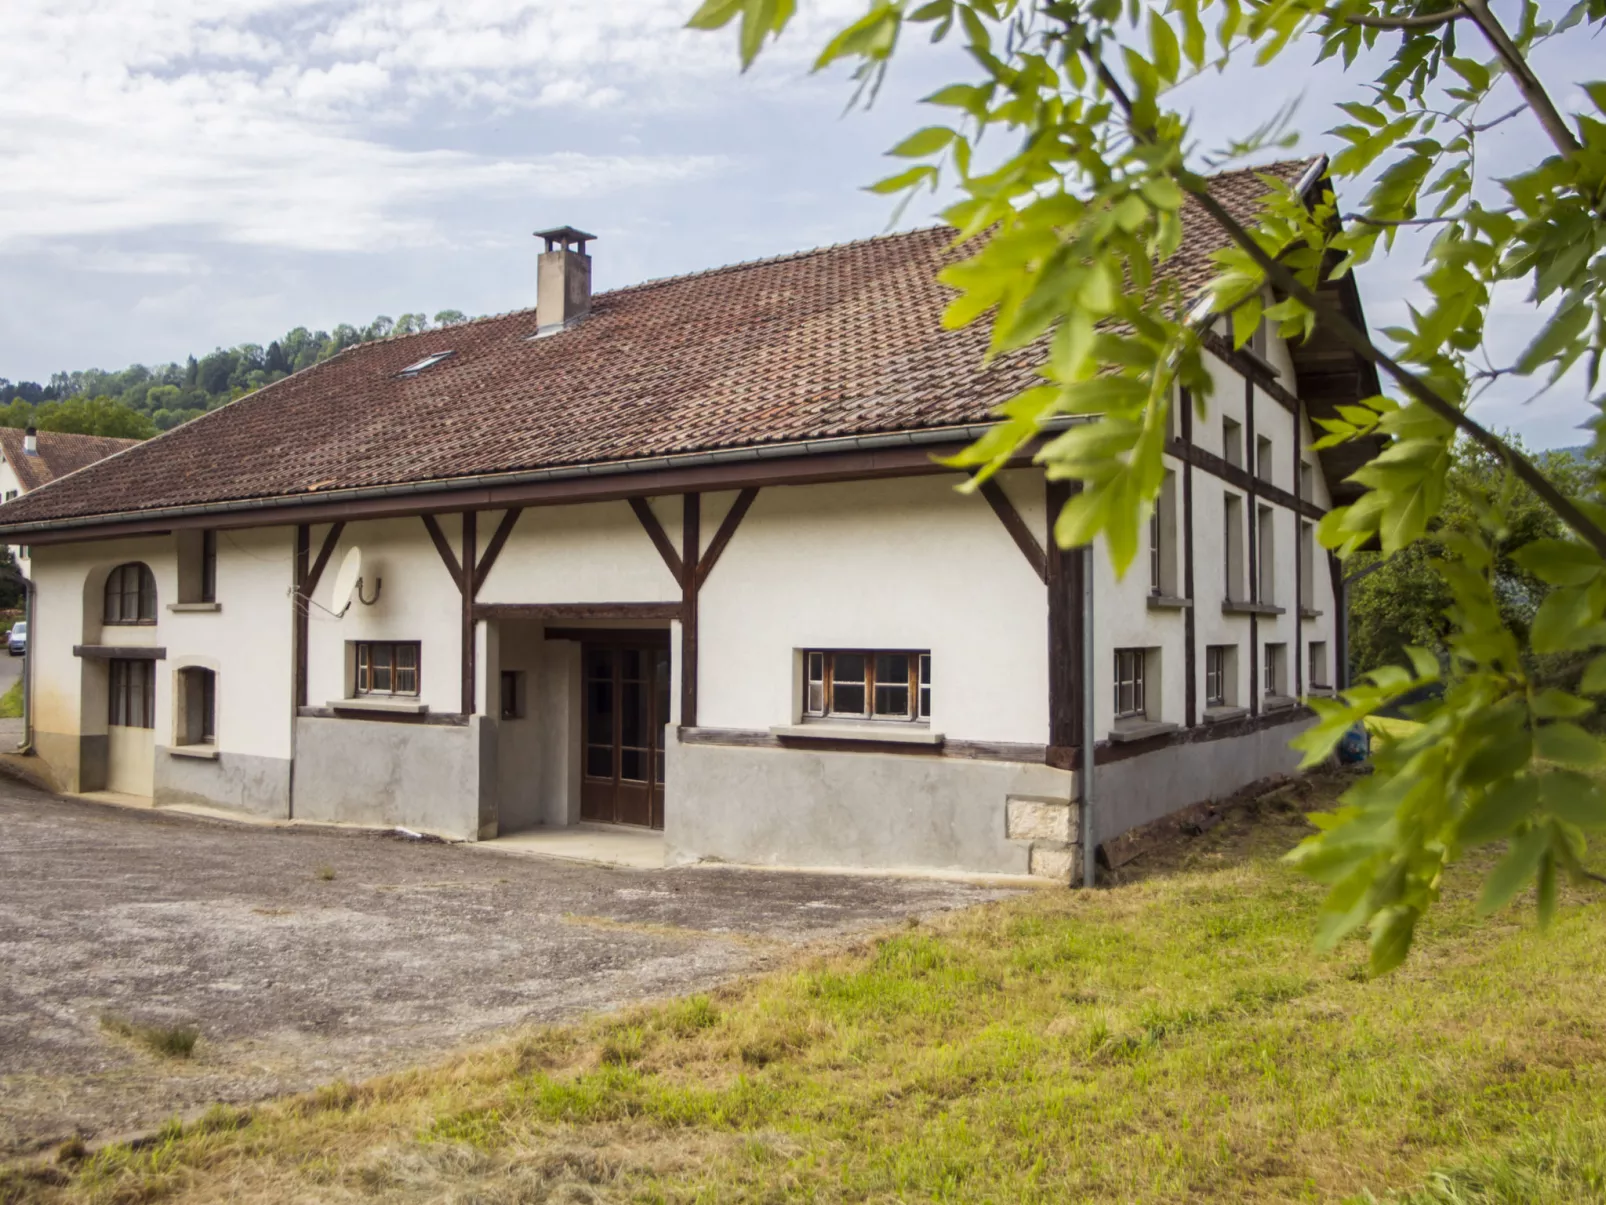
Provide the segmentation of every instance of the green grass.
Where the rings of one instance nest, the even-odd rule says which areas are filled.
[[[101,1027],[107,1032],[132,1041],[159,1056],[178,1059],[192,1058],[199,1036],[199,1030],[191,1025],[157,1026],[137,1023],[118,1014],[106,1013],[100,1017]]]
[[[23,714],[23,684],[20,678],[5,693],[0,695],[0,718],[21,718]]]
[[[1451,881],[1409,964],[1386,980],[1369,979],[1361,940],[1322,956],[1309,941],[1318,892],[1277,860],[1308,828],[1298,811],[1255,816],[1239,811],[1190,845],[1146,856],[1141,877],[1097,892],[1040,891],[908,927],[720,991],[527,1034],[437,1066],[261,1106],[225,1125],[175,1123],[150,1142],[35,1171],[19,1199],[57,1201],[568,1201],[669,1203],[850,1202],[1388,1202],[1392,1205],[1504,1205],[1606,1201],[1606,1007],[1598,966],[1606,913],[1596,896],[1574,896],[1544,936],[1516,909],[1480,923],[1470,907],[1479,869]],[[1330,782],[1306,804],[1325,805],[1337,788]]]

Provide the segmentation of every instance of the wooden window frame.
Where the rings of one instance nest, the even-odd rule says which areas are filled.
[[[1119,648],[1114,651],[1113,699],[1114,717],[1117,721],[1146,718],[1146,665],[1148,649],[1143,648]],[[1131,686],[1133,707],[1122,710],[1122,691],[1124,686]],[[1133,671],[1129,674],[1123,673],[1123,662]]]
[[[143,658],[113,658],[108,661],[108,722],[109,726],[154,729],[155,661]],[[130,706],[136,689],[140,692],[143,722],[130,724],[134,709]]]
[[[1161,510],[1163,491],[1161,495],[1156,497],[1154,507],[1149,522],[1150,556],[1150,596],[1157,597],[1164,595],[1164,564],[1163,531]]]
[[[850,721],[872,723],[929,724],[932,691],[931,676],[931,655],[929,650],[907,649],[844,649],[803,649],[802,718],[811,721]],[[837,657],[857,656],[864,659],[863,682],[864,710],[859,712],[837,710],[835,706]],[[876,706],[877,687],[893,690],[902,689],[906,692],[906,714],[878,712]],[[902,657],[907,661],[905,677],[888,682],[877,680],[877,658]],[[849,680],[849,689],[860,683]]]
[[[178,701],[180,717],[174,736],[174,745],[188,747],[216,745],[216,671],[204,666],[185,666],[178,670],[176,676]],[[198,739],[190,739],[192,725],[189,710],[191,699],[189,685],[192,678],[200,683],[200,734]]]
[[[1227,707],[1227,651],[1229,646],[1221,645],[1214,645],[1206,647],[1205,677],[1205,707]]]
[[[117,566],[108,574],[103,592],[102,624],[110,626],[147,626],[156,624],[157,596],[154,574],[144,562],[127,562]],[[129,618],[124,613],[124,604],[131,596],[134,600],[135,617]],[[131,593],[124,582],[131,572],[135,578],[135,589]],[[118,600],[114,615],[112,603],[114,597]]]
[[[201,535],[200,593],[199,601],[207,603],[216,602],[217,570],[217,534],[215,530],[207,529]]]
[[[1263,680],[1262,684],[1263,696],[1268,698],[1281,697],[1283,692],[1277,689],[1279,660],[1286,656],[1286,645],[1279,642],[1267,642],[1263,647]]]
[[[354,667],[353,686],[353,698],[421,698],[422,672],[421,641],[354,641],[353,646]],[[399,649],[412,649],[413,690],[396,689],[400,675],[396,654]],[[390,674],[391,689],[375,689],[371,681],[377,665],[374,655],[376,649],[388,650],[389,657],[387,668]]]
[[[1314,690],[1327,690],[1332,688],[1330,658],[1327,649],[1327,641],[1312,641],[1307,644],[1308,672],[1310,676],[1308,686]],[[1321,650],[1318,661],[1317,649]]]

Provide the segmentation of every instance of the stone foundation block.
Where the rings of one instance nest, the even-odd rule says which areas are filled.
[[[1034,842],[1030,850],[1029,873],[1033,876],[1070,884],[1078,872],[1079,862],[1079,848],[1072,844],[1045,842]]]
[[[1006,801],[1006,835],[1010,840],[1042,841],[1060,843],[1070,843],[1077,840],[1077,808],[1069,802],[1022,796],[1011,796]]]

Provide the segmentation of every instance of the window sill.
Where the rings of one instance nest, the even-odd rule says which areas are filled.
[[[172,746],[168,750],[169,756],[202,760],[218,760],[219,752],[214,744],[192,744]]]
[[[775,726],[770,729],[771,736],[784,740],[853,741],[868,743],[938,746],[944,744],[945,736],[926,727],[892,722],[884,724],[856,724],[825,722]]]
[[[1222,603],[1222,613],[1236,615],[1281,615],[1285,613],[1285,609],[1273,604],[1230,599],[1224,599]]]
[[[1246,717],[1249,713],[1247,708],[1239,706],[1223,706],[1207,707],[1203,713],[1203,719],[1206,724],[1221,723]]]
[[[1329,685],[1318,685],[1314,684],[1308,687],[1308,694],[1317,697],[1325,697],[1329,698],[1337,696],[1335,688]]]
[[[221,611],[221,603],[215,602],[184,602],[168,604],[167,609],[173,613],[209,613]]]
[[[1144,719],[1117,720],[1109,735],[1110,742],[1121,743],[1134,742],[1178,731],[1179,727],[1176,723],[1163,722]]]
[[[1280,380],[1280,374],[1277,368],[1264,353],[1256,350],[1246,343],[1245,345],[1237,349],[1239,353],[1247,358],[1275,380]]]
[[[1321,610],[1308,607],[1300,607],[1299,614],[1302,619],[1318,619],[1323,613]]]
[[[331,701],[326,705],[333,711],[363,711],[393,714],[423,714],[429,711],[428,705],[418,700],[402,699],[384,699],[368,697],[358,697]]]
[[[103,620],[101,626],[111,628],[130,628],[153,627],[157,625],[157,620],[153,618],[138,620]]]
[[[1167,595],[1158,595],[1152,594],[1148,596],[1147,605],[1149,610],[1173,610],[1191,608],[1193,604],[1191,599]]]
[[[1286,710],[1295,707],[1299,701],[1291,697],[1276,695],[1266,695],[1262,703],[1262,709],[1267,712]]]

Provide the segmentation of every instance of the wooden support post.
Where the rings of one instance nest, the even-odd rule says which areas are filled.
[[[464,716],[475,714],[476,625],[473,606],[475,591],[475,571],[478,554],[476,512],[468,511],[462,515],[462,551],[459,563],[459,579],[462,639],[461,656],[461,712]]]
[[[682,566],[681,659],[681,686],[680,725],[694,728],[697,724],[698,663],[698,591],[701,544],[700,527],[700,494],[688,493],[683,496],[683,535],[680,561]]]
[[[1195,591],[1194,568],[1194,552],[1193,466],[1190,459],[1182,464],[1183,596],[1193,604]],[[1193,728],[1198,721],[1197,677],[1198,669],[1195,604],[1184,608],[1185,706],[1185,727]],[[1193,408],[1190,393],[1180,389],[1178,404],[1180,408],[1179,427],[1182,443],[1192,445]]]
[[[1247,374],[1244,378],[1245,392],[1245,462],[1249,469],[1246,502],[1248,594],[1251,601],[1260,602],[1258,563],[1259,532],[1258,499],[1256,483],[1260,469],[1255,424],[1255,388],[1253,380]],[[1249,617],[1249,708],[1252,716],[1260,713],[1260,675],[1258,629],[1258,615],[1252,612]]]
[[[1303,565],[1304,553],[1302,533],[1302,506],[1295,505],[1293,516],[1294,587],[1293,628],[1294,632],[1292,677],[1295,698],[1304,698],[1304,663],[1302,631],[1303,623],[1302,613],[1305,603],[1303,596]],[[1297,403],[1293,413],[1293,490],[1297,504],[1302,498],[1302,408]]]
[[[309,628],[307,584],[310,570],[310,525],[303,524],[297,526],[294,565],[294,651],[292,721],[297,710],[307,704],[308,686],[308,652]]]
[[[1048,481],[1046,488],[1048,535],[1046,558],[1048,606],[1049,716],[1049,763],[1069,768],[1082,741],[1082,677],[1081,670],[1083,635],[1083,558],[1079,549],[1062,550],[1053,537],[1053,526],[1070,495],[1070,484],[1062,481]]]

